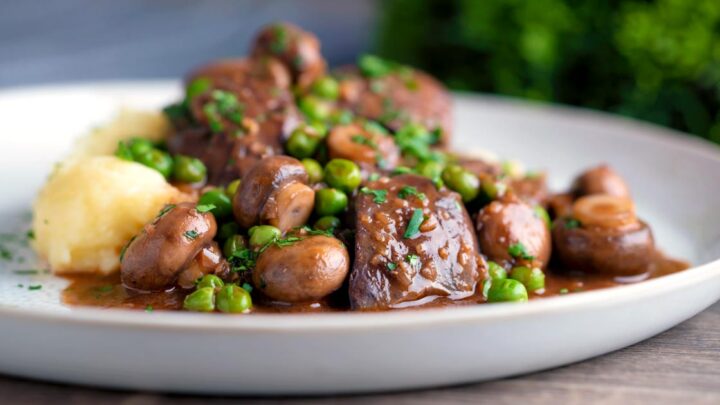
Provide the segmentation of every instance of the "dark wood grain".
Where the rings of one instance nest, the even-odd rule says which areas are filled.
[[[709,309],[680,325],[649,340],[610,354],[572,365],[519,377],[470,385],[430,390],[366,396],[273,399],[269,398],[212,398],[106,391],[0,377],[0,402],[18,404],[62,403],[67,404],[182,404],[226,404],[239,402],[254,404],[290,403],[295,404],[363,404],[368,402],[386,404],[464,404],[477,403],[520,404],[573,403],[592,404],[597,403],[720,404],[720,302]]]

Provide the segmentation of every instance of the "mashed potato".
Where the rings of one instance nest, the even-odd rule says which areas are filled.
[[[177,202],[187,198],[175,188],[168,184],[158,172],[136,163],[125,161],[112,156],[76,158],[59,165],[39,194],[34,206],[33,228],[35,233],[34,247],[40,256],[47,260],[55,273],[99,273],[106,274],[119,270],[119,254],[130,238],[138,233],[146,223],[152,220],[166,203]],[[117,134],[122,131],[109,130],[105,133]],[[98,150],[103,145],[99,144],[89,149]]]
[[[145,138],[155,142],[166,139],[170,131],[170,123],[162,112],[122,109],[114,120],[105,126],[96,129],[78,141],[70,158],[81,158],[91,156],[111,155],[115,153],[119,142],[135,137]]]

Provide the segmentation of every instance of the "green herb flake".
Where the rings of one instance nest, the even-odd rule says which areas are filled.
[[[426,196],[425,194],[418,191],[416,187],[410,186],[404,186],[400,191],[398,194],[399,197],[403,199],[408,199],[406,198],[410,196],[414,196],[422,200],[426,200]]]
[[[113,285],[105,285],[103,286],[102,286],[95,288],[95,291],[101,293],[107,293],[113,291],[114,287]]]
[[[563,288],[559,290],[559,294],[568,294],[569,292],[570,291],[566,288]]]
[[[168,204],[163,207],[156,217],[157,218],[159,218],[163,216],[169,212],[177,206],[174,204]]]
[[[512,257],[516,258],[520,258],[526,260],[533,260],[534,256],[530,255],[527,251],[525,246],[521,243],[518,242],[509,246],[508,252]]]
[[[35,234],[34,230],[30,229],[32,230],[27,231],[27,232],[26,236],[28,240],[34,240],[35,238]]]
[[[152,306],[148,304],[145,308],[145,312],[150,313],[152,313],[154,310]]]
[[[363,187],[360,191],[361,193],[371,195],[374,197],[373,202],[380,204],[386,202],[387,198],[387,190],[377,190],[371,189],[367,187]]]
[[[17,284],[17,288],[24,288],[24,285],[22,284]]]
[[[388,271],[392,271],[396,270],[397,266],[397,264],[392,262],[388,262],[386,265]]]
[[[407,262],[412,266],[410,267],[416,268],[420,263],[420,257],[416,255],[412,254],[408,254],[406,258]]]
[[[216,208],[217,208],[216,205],[212,204],[201,204],[197,206],[196,209],[199,213],[206,213],[211,211]]]
[[[251,293],[253,291],[253,287],[248,283],[243,283],[242,286],[243,290],[244,289],[249,293]]]
[[[39,290],[42,289],[42,285],[30,285],[29,287],[28,285],[28,290],[33,291]]]
[[[287,48],[289,44],[289,38],[287,30],[283,25],[278,24],[272,28],[273,37],[270,43],[270,50],[275,54],[280,54],[284,52]]]
[[[34,269],[29,269],[25,270],[14,270],[13,273],[19,275],[36,275],[40,272],[38,270]]]
[[[199,235],[199,233],[195,230],[189,230],[184,233],[184,235],[187,239],[191,240],[195,240]]]
[[[417,207],[414,211],[412,216],[408,224],[403,236],[405,238],[411,238],[415,236],[415,235],[419,233],[419,229],[421,225],[424,220],[423,210]]]
[[[256,254],[249,249],[246,248],[241,250],[234,252],[232,256],[228,259],[231,267],[231,272],[243,272],[251,270],[255,267],[256,263]]]
[[[134,236],[133,236],[121,250],[119,258],[120,263],[122,263],[124,259],[124,257],[128,248],[136,238],[137,236],[138,235]]]
[[[377,150],[378,146],[376,142],[375,142],[371,139],[358,134],[359,135],[353,135],[350,140],[354,143],[362,145],[367,146],[375,150]]]
[[[568,218],[565,222],[565,228],[568,229],[572,229],[579,228],[581,225],[580,221],[579,221],[576,219],[572,218]]]
[[[381,177],[379,173],[373,173],[369,176],[369,180],[372,181],[376,181]]]

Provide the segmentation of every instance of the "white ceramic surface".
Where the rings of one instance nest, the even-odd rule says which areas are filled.
[[[448,309],[365,314],[229,316],[70,308],[60,305],[58,298],[65,281],[45,274],[27,275],[12,272],[34,267],[32,254],[22,247],[22,240],[8,243],[19,248],[12,261],[0,261],[0,372],[41,379],[118,388],[207,393],[282,394],[361,392],[429,387],[490,379],[549,368],[599,355],[639,342],[687,319],[720,299],[720,204],[720,151],[716,147],[657,127],[580,110],[537,106],[494,98],[458,96],[456,106],[457,128],[454,145],[465,150],[484,148],[525,162],[528,167],[549,169],[553,186],[561,188],[582,168],[606,160],[629,180],[641,215],[652,223],[659,243],[670,254],[689,259],[698,266],[682,273],[630,286],[547,299],[524,304],[500,304]],[[34,88],[0,91],[0,179],[3,192],[0,201],[0,232],[18,234],[27,226],[30,202],[54,162],[68,151],[74,137],[109,119],[120,106],[157,107],[178,95],[175,82],[129,82]],[[41,290],[28,290],[29,285],[43,285]]]

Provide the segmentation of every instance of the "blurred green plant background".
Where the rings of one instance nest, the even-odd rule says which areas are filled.
[[[639,118],[688,132],[720,143],[720,0],[387,0],[382,2],[378,48],[378,54],[428,70],[456,90],[473,90],[599,109]]]

